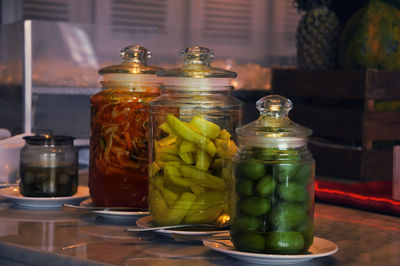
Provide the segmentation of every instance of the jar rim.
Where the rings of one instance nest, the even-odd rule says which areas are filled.
[[[253,147],[268,148],[279,148],[283,149],[292,148],[297,148],[302,147],[307,145],[307,142],[308,138],[306,137],[290,137],[292,136],[286,137],[287,136],[272,138],[274,137],[254,136],[245,136],[239,135],[238,138],[239,144],[243,144],[247,146]]]
[[[29,144],[32,145],[62,145],[73,144],[73,139],[74,141],[75,137],[69,136],[65,136],[61,135],[59,136],[41,135],[38,135],[34,136],[26,136],[22,138]]]

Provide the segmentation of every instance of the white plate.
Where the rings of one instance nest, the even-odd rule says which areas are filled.
[[[99,210],[95,210],[91,212],[98,214],[97,215],[101,217],[106,220],[113,223],[129,223],[134,222],[140,217],[145,216],[151,214],[147,211],[119,211]]]
[[[27,209],[50,209],[61,208],[65,203],[72,204],[78,204],[80,201],[89,197],[89,191],[88,187],[84,186],[79,186],[76,194],[72,196],[68,197],[26,197],[20,194],[18,186],[9,187],[0,189],[0,196],[8,199],[13,202],[19,207]]]
[[[120,224],[124,223],[123,224],[135,222],[139,217],[145,216],[150,214],[150,212],[145,210],[141,211],[131,210],[130,209],[126,210],[118,210],[119,208],[126,208],[124,207],[115,207],[117,210],[111,210],[114,207],[105,207],[102,209],[92,209],[96,208],[91,198],[88,199],[84,200],[77,205],[65,204],[64,206],[78,209],[90,211],[96,214],[100,217],[108,222]]]
[[[225,232],[230,232],[227,230],[221,230],[215,231],[217,230],[205,231],[187,231],[168,229],[160,229],[154,231],[162,235],[177,239],[175,236],[208,236],[218,234]],[[151,228],[156,226],[158,226],[154,224],[152,216],[146,216],[141,218],[136,221],[136,225],[141,228]],[[182,240],[184,240],[183,237]],[[191,239],[186,239],[189,240]],[[192,239],[195,240],[197,239]]]
[[[14,186],[18,186],[18,183],[0,183],[0,188]]]
[[[334,254],[338,251],[337,245],[330,241],[319,237],[315,237],[312,245],[309,249],[307,254],[295,255],[283,255],[269,254],[253,253],[237,251],[230,240],[204,240],[203,243],[205,246],[215,251],[223,253],[229,256],[242,261],[250,263],[254,263],[268,265],[285,265],[298,264],[315,258],[327,256]]]

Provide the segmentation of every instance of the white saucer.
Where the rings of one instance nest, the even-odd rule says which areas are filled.
[[[20,194],[18,186],[9,187],[0,189],[0,196],[8,199],[21,208],[28,209],[50,209],[61,208],[65,203],[72,204],[78,204],[80,201],[89,197],[89,191],[88,187],[84,186],[79,186],[76,194],[72,196],[68,197],[26,197]]]
[[[154,231],[162,235],[177,239],[176,236],[209,236],[226,232],[229,232],[229,230],[222,230],[200,231],[187,231],[168,229],[159,229]],[[146,216],[141,218],[136,221],[136,225],[141,228],[151,228],[156,226],[158,226],[154,224],[152,216]],[[184,239],[187,240],[191,240],[189,239]],[[192,239],[195,240],[199,240],[197,239]],[[184,240],[183,237],[182,240]]]
[[[103,209],[93,209],[96,208],[91,198],[79,202],[79,205],[75,205],[67,204],[63,205],[66,207],[78,209],[85,210],[95,213],[99,217],[100,217],[108,222],[112,223],[121,224],[125,224],[134,222],[140,217],[145,216],[150,214],[150,212],[145,210],[141,211],[132,210],[135,208],[123,207],[103,207]],[[123,208],[130,208],[126,210],[120,210]]]
[[[4,182],[6,183],[0,183],[0,188],[14,186],[18,186],[18,183],[10,183]]]
[[[237,251],[230,240],[215,240],[211,239],[203,241],[203,244],[207,247],[215,251],[223,253],[229,256],[242,261],[250,263],[254,263],[266,265],[287,265],[298,264],[315,258],[327,256],[334,254],[338,251],[337,245],[330,241],[319,237],[315,237],[312,245],[309,249],[307,254],[293,255],[283,255],[269,254],[253,253]]]
[[[151,214],[147,211],[119,211],[99,210],[95,210],[91,212],[98,214],[97,215],[100,217],[112,223],[119,223],[123,224],[135,222],[139,217],[145,216]]]

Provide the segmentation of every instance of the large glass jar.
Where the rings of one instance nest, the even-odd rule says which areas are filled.
[[[210,63],[213,53],[210,49],[200,47],[194,47],[183,50],[184,62],[182,68],[158,72],[157,74],[163,77],[163,85],[161,89],[161,97],[150,103],[151,143],[151,150],[149,176],[149,206],[154,222],[159,225],[186,224],[206,223],[211,224],[222,222],[230,218],[228,209],[232,169],[231,159],[237,149],[234,136],[234,129],[241,124],[242,114],[242,103],[229,95],[232,88],[229,84],[231,79],[235,77],[236,73],[210,67]]]
[[[288,117],[288,113],[292,106],[291,101],[281,96],[272,95],[260,99],[257,103],[257,108],[260,112],[259,119],[236,130],[238,135],[239,146],[238,151],[233,160],[235,164],[232,203],[231,238],[235,248],[241,251],[261,253],[290,254],[305,253],[313,242],[314,189],[314,181],[315,163],[307,147],[307,139],[312,131],[293,122]]]
[[[22,195],[30,197],[55,197],[72,196],[77,192],[78,180],[78,154],[77,150],[73,145],[74,138],[69,136],[52,136],[45,135],[41,136],[28,136],[24,137],[26,144],[22,149],[20,153],[20,179],[19,188]]]
[[[123,61],[121,65],[114,65],[100,69],[99,74],[103,75],[102,86],[103,90],[91,97],[91,126],[90,149],[89,184],[91,198],[96,206],[127,206],[141,208],[147,208],[148,162],[148,105],[150,101],[159,95],[159,80],[155,74],[158,68],[147,65],[147,61],[150,57],[150,52],[143,47],[135,45],[124,48],[121,53]]]

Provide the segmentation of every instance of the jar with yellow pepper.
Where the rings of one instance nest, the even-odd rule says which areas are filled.
[[[147,62],[151,54],[145,47],[135,45],[124,48],[121,52],[122,64],[109,66],[98,70],[103,77],[102,85],[103,90],[91,97],[91,126],[90,149],[89,184],[91,198],[96,206],[126,206],[140,208],[147,208],[148,164],[148,143],[149,131],[148,114],[149,102],[159,95],[160,82],[155,73],[159,68],[149,66]]]
[[[183,50],[184,62],[182,68],[156,72],[163,80],[160,97],[150,103],[151,142],[150,146],[149,187],[149,207],[154,222],[158,225],[191,224],[217,224],[229,219],[229,198],[232,173],[232,157],[235,153],[237,148],[235,141],[235,128],[240,126],[242,117],[242,103],[229,95],[232,88],[230,84],[231,79],[236,77],[236,73],[211,67],[210,63],[214,53],[206,48],[197,46]]]

